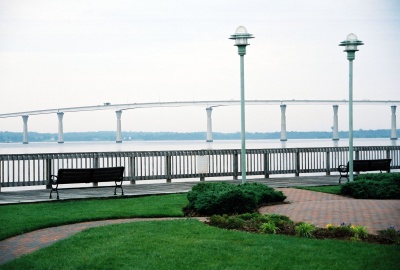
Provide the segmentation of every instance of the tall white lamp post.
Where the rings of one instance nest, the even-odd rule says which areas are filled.
[[[350,33],[345,41],[342,41],[338,46],[345,46],[345,52],[347,52],[347,58],[349,61],[349,181],[352,182],[353,180],[353,61],[355,58],[355,52],[358,51],[357,46],[364,45],[363,41],[358,40],[356,34]]]
[[[247,40],[254,37],[250,34],[249,34],[244,26],[239,26],[236,30],[235,34],[231,35],[230,39],[236,40],[234,45],[238,47],[238,53],[240,56],[240,62],[241,96],[241,166],[242,180],[242,184],[246,183],[246,157],[245,134],[245,107],[244,84],[244,56],[246,53],[246,46],[248,45]]]

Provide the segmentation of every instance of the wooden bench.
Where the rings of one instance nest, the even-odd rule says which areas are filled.
[[[57,194],[57,199],[59,199],[58,186],[60,184],[73,184],[106,182],[115,182],[114,196],[116,192],[117,187],[121,188],[122,194],[123,196],[124,194],[122,186],[123,178],[124,167],[110,167],[106,168],[95,168],[73,169],[58,169],[58,175],[51,175],[51,183],[52,187],[50,193],[50,200],[52,197],[52,193],[54,190]]]
[[[373,160],[353,160],[353,172],[368,171],[385,171],[390,172],[390,167],[391,159],[377,159]],[[339,185],[341,182],[341,178],[345,177],[349,182],[349,175],[348,177],[349,169],[349,161],[346,166],[341,164],[338,168],[339,174],[340,172]]]

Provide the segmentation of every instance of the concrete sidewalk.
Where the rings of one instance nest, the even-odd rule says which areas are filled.
[[[125,196],[138,196],[160,194],[168,194],[188,192],[195,185],[200,181],[189,181],[181,180],[170,183],[156,183],[146,184],[150,181],[137,181],[139,184],[127,184],[123,186]],[[338,183],[339,176],[335,175],[336,176],[311,176],[291,177],[261,178],[256,179],[248,176],[247,182],[251,183],[254,182],[262,183],[274,188],[281,187],[306,186],[333,185],[337,185]],[[8,191],[4,187],[0,193],[0,204],[28,203],[39,202],[54,201],[56,197],[53,191],[53,199],[49,199],[50,190],[48,189],[25,190],[17,191]],[[98,198],[114,197],[114,187],[90,187],[88,188],[73,188],[60,190],[59,192],[61,200],[75,199]],[[225,180],[225,182],[240,184],[241,180]],[[117,194],[121,194],[120,189],[117,189]],[[206,182],[211,182],[211,180],[206,180]]]

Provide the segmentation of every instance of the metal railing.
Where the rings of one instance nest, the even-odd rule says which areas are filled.
[[[9,187],[43,185],[49,186],[49,179],[61,168],[91,168],[121,166],[125,167],[124,178],[132,183],[139,180],[152,180],[163,179],[169,182],[173,179],[184,178],[199,178],[203,180],[207,177],[213,177],[232,176],[235,180],[241,173],[240,150],[234,149],[232,150],[209,150],[175,151],[122,152],[61,153],[0,155],[0,187]],[[339,165],[346,164],[348,160],[348,147],[326,147],[322,148],[298,148],[276,149],[250,149],[246,151],[246,175],[261,175],[267,178],[274,174],[294,174],[298,176],[302,173],[325,173],[329,176],[331,172],[336,172]],[[354,147],[354,159],[375,159],[392,158],[391,169],[400,169],[400,146],[371,146],[367,147]]]

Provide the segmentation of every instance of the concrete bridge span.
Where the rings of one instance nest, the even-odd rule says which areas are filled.
[[[116,143],[122,143],[121,130],[122,123],[121,116],[123,111],[127,110],[145,108],[178,107],[185,107],[200,106],[206,108],[207,118],[207,131],[206,142],[212,142],[212,109],[216,107],[227,106],[240,106],[240,100],[219,100],[217,101],[188,101],[164,102],[142,103],[116,104],[105,103],[101,105],[74,107],[48,109],[10,113],[0,114],[0,118],[22,117],[23,121],[23,143],[28,144],[28,120],[29,116],[48,114],[57,114],[58,118],[58,143],[63,143],[63,117],[64,113],[89,111],[108,110],[115,110],[117,120],[116,137]],[[281,141],[286,141],[286,117],[285,113],[287,105],[329,105],[333,106],[333,119],[332,140],[339,140],[338,131],[338,109],[339,105],[349,105],[349,101],[344,99],[342,100],[293,100],[246,100],[244,104],[253,106],[258,105],[266,106],[267,105],[279,105],[281,109]],[[398,140],[396,129],[396,106],[400,104],[400,100],[353,100],[353,105],[386,105],[391,106],[391,135],[390,139],[394,140]]]

